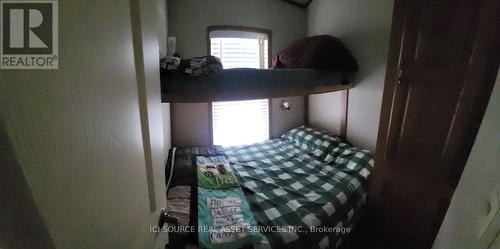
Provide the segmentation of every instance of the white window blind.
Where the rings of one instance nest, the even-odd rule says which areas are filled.
[[[263,69],[268,68],[268,39],[267,34],[261,33],[242,31],[220,30],[215,31],[210,31],[211,55],[215,56],[221,59],[224,69],[237,68],[258,68]]]
[[[234,101],[212,102],[212,110],[213,142],[215,145],[230,146],[251,144],[264,141],[269,139],[269,108],[267,99],[258,99],[260,100]]]

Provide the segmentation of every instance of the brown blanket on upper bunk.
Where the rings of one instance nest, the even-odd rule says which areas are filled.
[[[301,39],[294,42],[279,52],[273,59],[273,63],[272,68],[305,68],[325,70],[348,71],[358,71],[358,65],[356,61],[341,41],[335,37],[327,35],[320,35],[318,36],[313,36]]]

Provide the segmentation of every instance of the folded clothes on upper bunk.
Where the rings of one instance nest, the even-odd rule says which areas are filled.
[[[223,66],[219,58],[212,56],[205,56],[197,57],[189,59],[183,59],[176,57],[171,56],[161,60],[160,64],[160,68],[167,73],[180,73],[194,77],[199,76],[204,76],[223,71]]]

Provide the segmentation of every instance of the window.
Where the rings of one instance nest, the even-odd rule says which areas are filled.
[[[258,100],[212,102],[212,117],[213,143],[216,145],[229,146],[242,145],[265,141],[269,138],[269,104],[267,99],[262,99]],[[250,68],[265,69],[269,66],[271,31],[263,29],[239,27],[221,26],[212,26],[207,29],[208,31],[209,50],[210,54],[221,59],[224,69],[237,68]]]
[[[209,42],[209,48],[210,54],[221,59],[224,69],[237,68],[250,68],[265,69],[269,67],[269,56],[270,50],[269,41],[271,37],[271,31],[262,29],[237,27],[219,26],[212,26],[208,28]]]
[[[264,141],[269,139],[269,101],[266,99],[261,99],[257,100],[237,101],[232,101],[212,102],[212,116],[213,142],[215,145],[230,146],[250,144]]]

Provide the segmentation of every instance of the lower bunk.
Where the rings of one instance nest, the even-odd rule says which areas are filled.
[[[345,236],[364,212],[369,181],[374,159],[370,152],[353,147],[337,136],[309,127],[302,126],[286,133],[280,138],[246,146],[223,148],[219,146],[203,147],[187,147],[171,148],[166,173],[168,181],[167,192],[168,214],[176,227],[170,238],[172,248],[182,248],[187,243],[197,245],[203,248],[337,248]],[[205,195],[206,180],[211,178],[222,193],[231,189],[232,175],[236,186],[243,194],[219,194],[219,199],[222,203],[227,196],[243,199],[239,205],[230,204],[221,212],[217,213],[207,207],[207,201],[218,200]],[[226,228],[225,232],[221,239],[221,230]],[[207,160],[213,164],[207,168]],[[215,157],[222,161],[212,161]],[[221,224],[220,217],[225,220]]]

